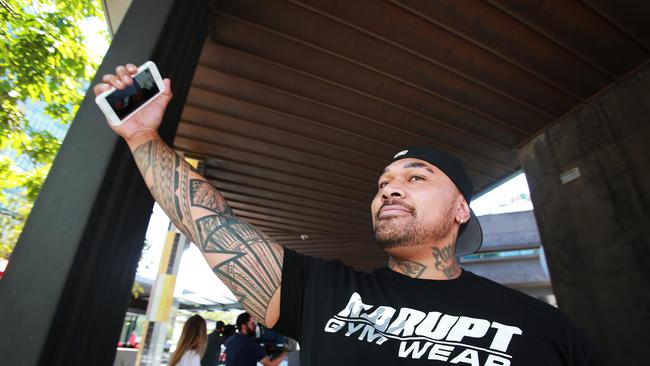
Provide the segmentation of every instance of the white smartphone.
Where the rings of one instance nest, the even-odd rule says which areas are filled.
[[[156,66],[153,62],[147,61],[138,68],[138,72],[133,77],[133,83],[120,90],[112,88],[102,93],[95,98],[95,101],[106,116],[110,124],[114,126],[118,126],[122,124],[131,116],[149,103],[165,91],[164,83]]]

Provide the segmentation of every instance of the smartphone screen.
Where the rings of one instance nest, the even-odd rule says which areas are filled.
[[[116,90],[106,97],[107,102],[120,120],[123,119],[142,105],[158,93],[159,89],[150,70],[148,68],[133,77],[133,83],[122,90]]]

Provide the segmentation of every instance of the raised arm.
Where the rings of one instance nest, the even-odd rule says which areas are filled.
[[[272,327],[279,317],[280,291],[283,254],[283,248],[261,231],[235,215],[219,192],[202,177],[193,171],[188,163],[161,140],[156,131],[172,94],[169,80],[165,78],[166,92],[118,127],[110,126],[114,131],[125,139],[134,156],[135,160],[149,190],[177,228],[197,245],[216,275],[227,285],[246,309],[257,319],[265,319],[266,327]],[[97,95],[113,86],[120,89],[132,82],[131,76],[138,69],[133,65],[117,67],[115,75],[104,75],[104,82],[93,89]]]

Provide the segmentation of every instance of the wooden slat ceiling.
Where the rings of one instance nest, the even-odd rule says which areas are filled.
[[[238,215],[259,226],[287,247],[322,257],[343,259],[346,263],[365,270],[384,265],[387,259],[372,240],[369,207],[379,173],[390,158],[405,145],[430,144],[459,156],[465,164],[479,193],[520,170],[516,149],[562,116],[647,61],[650,47],[650,2],[544,0],[430,1],[313,0],[303,1],[224,0],[213,3],[212,34],[206,42],[175,140],[176,149],[205,158],[205,175],[220,189]]]

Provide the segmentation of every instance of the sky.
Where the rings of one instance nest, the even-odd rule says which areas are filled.
[[[527,183],[526,177],[524,173],[520,173],[510,179],[481,196],[472,200],[470,206],[477,216],[510,212],[525,211],[532,210],[533,208]]]
[[[80,24],[80,30],[82,28],[85,39],[84,43],[91,56],[99,63],[103,58],[108,49],[110,40],[107,40],[105,35],[108,31],[108,26],[105,20],[100,18],[89,18],[84,20]]]

